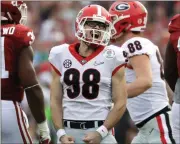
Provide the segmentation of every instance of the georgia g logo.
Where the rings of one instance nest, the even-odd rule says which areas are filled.
[[[117,11],[124,11],[129,9],[130,7],[131,6],[127,3],[122,3],[120,4],[119,4],[115,7]]]

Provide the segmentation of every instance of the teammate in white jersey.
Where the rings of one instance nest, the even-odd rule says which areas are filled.
[[[126,108],[126,101],[127,97],[125,77],[124,72],[125,74],[125,59],[122,50],[115,46],[107,47],[109,41],[111,36],[111,31],[113,27],[111,22],[111,18],[107,10],[98,5],[90,5],[83,8],[78,14],[76,21],[76,36],[79,40],[79,43],[73,44],[63,44],[52,48],[49,56],[49,60],[53,68],[53,79],[51,87],[51,101],[52,117],[55,127],[57,130],[58,141],[62,143],[117,143],[113,135],[112,130],[123,114]],[[112,100],[115,106],[111,109]]]
[[[174,143],[174,140],[172,136],[171,123],[169,117],[170,111],[166,88],[166,86],[163,75],[162,66],[162,62],[158,47],[145,37],[144,39],[142,32],[145,30],[147,21],[147,15],[148,13],[145,7],[140,2],[136,1],[131,1],[127,2],[114,2],[111,6],[109,10],[110,14],[113,16],[115,31],[112,37],[116,40],[116,45],[121,45],[121,49],[124,49],[124,56],[126,56],[128,61],[126,72],[127,89],[128,95],[127,108],[133,121],[139,129],[138,135],[133,139],[132,143],[164,143],[162,144],[170,143]]]

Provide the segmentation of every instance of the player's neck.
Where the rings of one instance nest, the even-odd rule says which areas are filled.
[[[140,37],[143,35],[139,34],[135,34],[131,32],[129,32],[122,35],[122,36],[116,39],[115,45],[119,45],[120,46],[125,42],[130,39],[134,37]]]
[[[91,48],[83,42],[81,42],[81,43],[78,50],[79,55],[81,55],[83,57],[87,57],[91,55],[95,50],[96,49]]]

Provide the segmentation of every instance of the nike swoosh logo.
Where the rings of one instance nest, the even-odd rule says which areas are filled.
[[[94,66],[98,66],[99,65],[104,64],[104,62],[96,62],[95,60],[94,65]]]

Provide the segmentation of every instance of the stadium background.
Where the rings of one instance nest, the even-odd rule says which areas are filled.
[[[47,60],[48,58],[49,51],[53,46],[58,45],[64,43],[72,43],[76,41],[74,34],[75,30],[74,24],[77,13],[81,9],[86,5],[91,4],[99,4],[103,6],[108,9],[113,2],[113,1],[63,1],[57,2],[47,1],[41,2],[43,1],[27,1],[28,9],[28,26],[33,29],[36,39],[33,45],[34,53],[34,65],[36,69],[38,76],[40,82],[45,96],[46,108],[46,114],[51,130],[51,134],[53,142],[57,141],[56,140],[56,134],[51,121],[51,115],[49,107],[50,93],[49,89],[51,78],[50,70],[50,66]],[[145,33],[145,36],[152,40],[155,44],[159,46],[163,59],[164,57],[165,49],[168,42],[169,34],[167,28],[170,18],[175,14],[180,13],[180,2],[176,1],[148,1],[150,2],[143,1],[142,3],[145,5],[148,11],[148,22],[147,29]],[[121,120],[117,126],[116,133],[116,138],[120,144],[128,144],[136,134],[138,131],[133,124],[127,112]],[[36,124],[29,110],[28,105],[26,99],[23,100],[22,106],[28,117],[30,126],[29,130],[34,142],[38,142],[38,133],[37,129]]]

